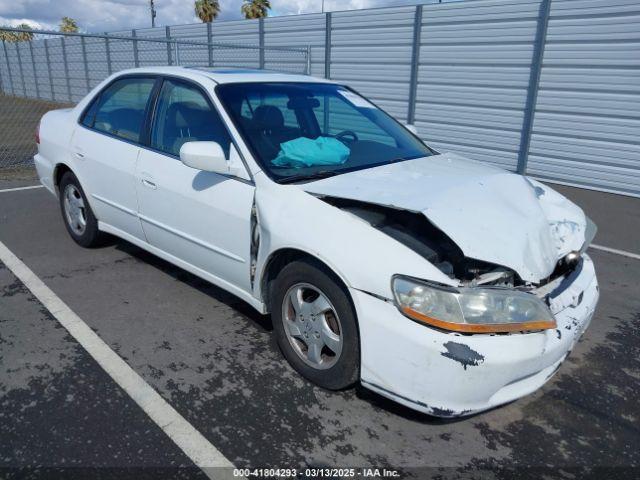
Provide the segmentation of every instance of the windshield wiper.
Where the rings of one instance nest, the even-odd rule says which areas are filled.
[[[409,156],[395,158],[384,163],[390,163],[388,164],[411,160],[417,159],[422,157],[424,155],[407,155]]]
[[[298,181],[311,180],[321,179],[329,177],[336,175],[341,172],[331,170],[322,170],[307,174],[293,175],[280,178],[278,181],[280,184],[293,183]]]
[[[322,170],[307,174],[303,174],[287,176],[277,179],[280,184],[293,183],[298,181],[322,179],[351,171],[350,169],[344,169],[342,170]],[[363,166],[363,168],[373,168],[394,163],[421,158],[423,155],[411,155],[404,157],[400,157],[385,161],[380,163]]]

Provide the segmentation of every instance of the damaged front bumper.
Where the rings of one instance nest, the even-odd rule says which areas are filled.
[[[527,333],[480,335],[464,335],[436,330],[409,320],[400,313],[392,302],[385,301],[355,289],[350,289],[359,317],[361,342],[361,381],[364,386],[411,408],[438,417],[452,417],[472,414],[506,403],[533,392],[544,384],[556,371],[589,325],[599,297],[598,285],[592,260],[584,254],[581,268],[550,296],[551,308],[557,322],[557,329]]]

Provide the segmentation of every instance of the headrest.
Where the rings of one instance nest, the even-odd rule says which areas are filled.
[[[179,102],[170,106],[167,115],[170,121],[174,122],[174,125],[179,128],[193,128],[198,126],[207,119],[208,111],[190,102]]]
[[[262,129],[269,129],[280,128],[284,126],[284,116],[279,108],[271,105],[261,105],[255,109],[253,118],[257,128]]]

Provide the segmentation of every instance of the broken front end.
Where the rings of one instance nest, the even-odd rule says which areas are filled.
[[[393,299],[385,298],[351,288],[361,326],[362,363],[361,380],[365,386],[410,407],[435,416],[451,417],[471,414],[511,401],[535,391],[553,375],[590,323],[598,298],[598,286],[592,261],[584,252],[596,230],[588,221],[582,228],[582,249],[564,254],[558,250],[559,257],[546,276],[535,281],[524,278],[514,268],[467,257],[456,243],[420,213],[343,198],[321,197],[324,201],[355,216],[419,254],[455,282],[455,286],[399,275],[393,276],[391,288]]]

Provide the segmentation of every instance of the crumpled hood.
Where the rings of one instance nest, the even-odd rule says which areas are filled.
[[[494,167],[468,160],[454,154],[442,154],[353,172],[301,185],[302,189],[310,193],[355,200],[423,213],[431,222],[450,237],[468,257],[493,263],[514,269],[524,281],[537,282],[551,274],[558,260],[571,251],[580,249],[584,243],[586,220],[583,211],[564,197],[548,187],[528,178]]]

